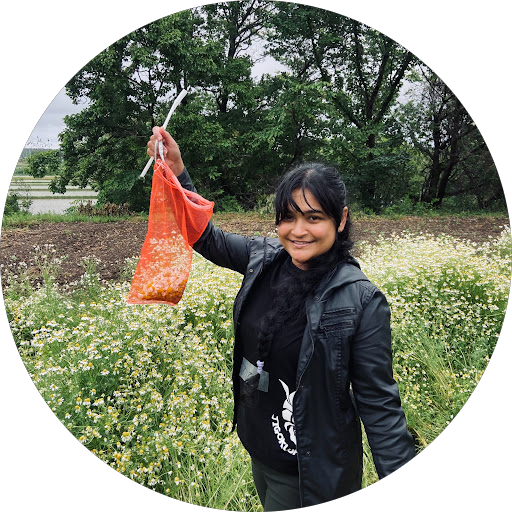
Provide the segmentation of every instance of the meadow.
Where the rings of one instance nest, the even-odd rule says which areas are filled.
[[[193,504],[227,510],[261,510],[252,481],[249,459],[232,428],[231,357],[233,342],[231,307],[242,278],[238,274],[214,266],[195,253],[191,275],[183,298],[178,305],[127,306],[126,299],[137,258],[126,259],[121,280],[101,281],[95,257],[82,258],[82,275],[76,283],[56,284],[62,258],[51,244],[36,247],[36,263],[43,280],[36,286],[23,260],[1,271],[5,302],[12,333],[25,366],[46,403],[73,435],[102,461],[129,478],[162,494]],[[420,451],[429,445],[455,417],[478,383],[485,370],[499,336],[508,299],[511,273],[511,229],[505,226],[500,235],[480,244],[444,235],[398,234],[361,245],[359,260],[366,275],[386,293],[392,312],[394,369],[409,427]],[[370,452],[365,440],[364,486],[377,481]]]

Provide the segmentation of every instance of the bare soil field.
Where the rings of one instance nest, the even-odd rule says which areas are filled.
[[[60,284],[76,282],[85,271],[80,263],[85,256],[94,256],[99,260],[98,269],[102,280],[118,280],[126,258],[139,256],[147,231],[147,223],[142,221],[123,220],[115,222],[102,223],[84,222],[61,222],[57,223],[45,222],[21,228],[11,228],[2,230],[0,244],[0,264],[8,268],[23,260],[27,265],[35,282],[40,278],[34,264],[35,247],[51,244],[59,257],[66,256],[61,266],[58,278]],[[506,216],[446,217],[403,217],[395,219],[374,217],[353,220],[353,239],[356,243],[354,253],[357,258],[358,251],[357,242],[362,241],[375,242],[378,238],[403,233],[444,234],[478,243],[482,243],[499,234],[505,226],[509,226],[509,220]],[[255,215],[216,214],[213,219],[214,223],[224,230],[249,236],[256,235],[270,235],[276,231],[272,218]]]

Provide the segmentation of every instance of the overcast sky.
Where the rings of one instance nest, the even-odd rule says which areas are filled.
[[[46,110],[42,114],[31,134],[26,145],[27,147],[44,148],[58,148],[58,134],[65,128],[64,117],[80,111],[83,106],[79,105],[74,105],[71,100],[66,94],[64,88],[57,93],[57,94]]]

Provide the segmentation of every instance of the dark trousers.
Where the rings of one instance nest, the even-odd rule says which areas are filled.
[[[259,497],[265,511],[278,511],[301,508],[299,486],[299,479],[298,475],[291,475],[279,472],[272,469],[258,461],[252,459],[252,471],[255,484]]]

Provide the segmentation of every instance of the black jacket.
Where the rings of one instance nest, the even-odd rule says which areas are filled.
[[[360,489],[362,473],[362,449],[360,417],[364,424],[378,475],[382,478],[399,468],[414,456],[414,442],[408,431],[396,383],[393,379],[389,307],[384,296],[364,275],[355,260],[339,265],[319,284],[307,302],[307,326],[301,346],[296,381],[297,389],[293,403],[302,506],[314,505],[338,498]],[[245,301],[254,283],[266,267],[285,253],[278,239],[259,237],[250,238],[224,232],[210,223],[193,249],[216,264],[239,272],[245,276],[234,303],[233,315],[235,330],[233,380],[235,407],[235,419],[239,393],[238,374],[242,358],[237,340],[238,320]],[[187,172],[180,176],[181,185],[190,190],[194,189]]]

